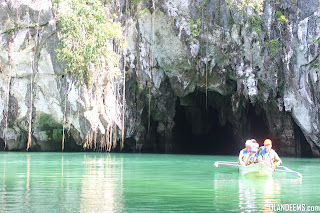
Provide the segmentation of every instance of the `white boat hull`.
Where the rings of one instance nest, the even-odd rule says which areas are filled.
[[[248,166],[239,166],[239,172],[241,175],[248,176],[253,176],[258,177],[262,176],[271,177],[274,170],[270,167],[264,164],[258,163],[254,164],[252,164]]]

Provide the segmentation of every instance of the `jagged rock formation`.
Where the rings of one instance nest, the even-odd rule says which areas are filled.
[[[293,0],[265,1],[263,14],[260,19],[254,19],[247,13],[242,13],[228,7],[225,1],[215,0],[196,1],[192,0],[161,0],[157,1],[138,1],[134,4],[126,1],[120,1],[123,14],[121,18],[127,40],[126,59],[126,76],[125,151],[178,152],[197,150],[202,146],[214,150],[208,153],[236,153],[247,138],[256,137],[261,144],[265,136],[274,140],[274,146],[280,154],[291,156],[319,156],[319,75],[316,68],[319,62],[319,44],[320,30],[318,26],[320,9],[319,0]],[[0,57],[0,93],[1,119],[0,139],[4,144],[6,109],[9,75],[11,75],[7,140],[8,150],[24,149],[26,143],[30,94],[34,94],[33,113],[33,150],[55,150],[60,145],[65,93],[70,89],[67,104],[70,128],[70,137],[66,144],[71,144],[70,150],[74,149],[79,150],[84,143],[89,130],[99,128],[98,138],[102,136],[107,125],[92,102],[92,93],[84,88],[69,87],[70,79],[65,80],[63,73],[63,66],[56,60],[54,51],[58,43],[57,34],[50,1],[42,1],[41,7],[33,2],[17,5],[4,1],[0,1]],[[41,29],[41,41],[39,46],[33,50],[37,22]],[[290,21],[282,22],[274,16],[279,11]],[[34,77],[34,90],[30,91],[30,75]],[[36,66],[32,70],[32,60]],[[9,62],[12,57],[12,66]]]

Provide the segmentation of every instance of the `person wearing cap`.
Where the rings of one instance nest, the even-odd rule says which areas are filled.
[[[246,148],[245,148],[240,151],[238,161],[239,165],[243,166],[247,165],[245,163],[249,155],[250,149],[252,145],[252,141],[251,140],[247,140],[245,143]]]
[[[269,166],[273,168],[274,170],[277,166],[281,165],[282,162],[280,158],[276,152],[272,148],[272,142],[270,139],[266,139],[264,142],[264,149],[261,150],[258,157],[258,162],[260,163],[264,163]]]
[[[257,152],[258,154],[260,149],[259,148],[259,144],[255,139],[251,139],[253,146],[257,148]]]
[[[258,159],[258,157],[257,153],[258,149],[254,146],[253,145],[250,149],[249,155],[247,159],[246,160],[245,165],[247,166],[252,164],[257,163]]]

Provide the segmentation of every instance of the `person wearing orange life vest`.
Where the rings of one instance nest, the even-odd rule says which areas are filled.
[[[246,148],[245,148],[240,151],[238,161],[239,165],[244,166],[247,164],[245,163],[249,155],[250,149],[252,145],[252,141],[251,140],[247,140],[245,143]]]
[[[260,163],[264,163],[269,166],[273,168],[274,170],[277,166],[281,165],[282,162],[280,158],[276,152],[272,149],[272,142],[270,139],[266,139],[264,142],[264,148],[259,152],[258,161]]]

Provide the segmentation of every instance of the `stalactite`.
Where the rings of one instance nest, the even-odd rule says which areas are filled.
[[[151,94],[152,76],[152,72],[154,60],[154,55],[153,57],[154,51],[154,22],[155,16],[154,18],[155,10],[155,0],[152,0],[152,7],[153,11],[151,17],[151,25],[152,37],[151,52],[150,56],[151,55],[150,71],[149,74],[149,94],[148,99],[149,97],[148,104],[148,134],[150,130],[151,112]]]
[[[26,148],[27,152],[31,146],[31,134],[32,124],[31,126],[32,120],[32,108],[33,98],[32,94],[33,86],[32,88],[33,80],[33,74],[31,74],[30,85],[30,104],[29,119],[28,135],[27,150]]]
[[[117,144],[116,141],[113,140],[114,137],[115,138],[116,138],[117,132],[116,133],[117,127],[117,126],[115,122],[113,121],[112,120],[113,132],[113,138],[111,139],[112,141],[113,147],[113,149],[116,148]],[[114,85],[115,104],[116,106],[118,102],[118,98],[119,96],[117,92],[118,91],[120,90],[117,88],[115,88],[118,84],[117,83]]]
[[[110,145],[110,151],[113,147],[112,148],[113,144],[113,132],[114,134],[113,129],[113,122],[111,122],[110,127],[110,139],[109,137],[110,143],[109,141]]]
[[[35,42],[34,55],[32,60],[31,58],[32,64],[32,70],[30,82],[30,102],[29,117],[29,121],[28,134],[27,149],[26,148],[27,152],[31,146],[31,141],[32,121],[33,103],[33,76],[35,72],[35,64],[37,49],[39,42],[38,37],[40,40],[39,33],[39,27],[41,10],[39,10],[38,19],[38,21],[36,25],[36,29],[35,38],[34,37]],[[30,28],[29,31],[29,37],[31,37],[30,34]],[[39,5],[43,4],[42,3],[42,1],[41,1]],[[28,13],[29,15],[29,10]]]
[[[123,86],[122,103],[122,124],[121,135],[121,139],[120,152],[124,147],[124,129],[125,123],[124,125],[125,111],[125,94],[126,86],[125,88],[126,78],[126,72],[125,74],[126,70],[125,71],[126,63],[126,57],[124,53],[124,57],[123,74]]]
[[[123,57],[123,83],[122,106],[122,124],[121,135],[120,152],[124,147],[124,129],[125,123],[124,125],[125,111],[125,94],[126,86],[125,88],[126,78],[126,55],[124,52]],[[125,19],[125,37],[129,36],[128,35],[127,24],[128,14],[126,14]],[[125,11],[129,10],[128,9],[127,7],[128,3],[128,0],[126,0],[125,3]]]
[[[99,143],[99,151],[102,152],[104,151],[105,145],[104,136],[101,136]]]
[[[11,77],[12,79],[11,73],[13,61],[13,42],[11,37],[8,44],[8,54],[9,70],[8,79],[7,92],[6,105],[6,109],[5,130],[5,142],[4,149],[6,149],[7,143],[7,133],[8,123],[9,105],[10,93]]]
[[[113,141],[113,148],[114,150],[117,146],[117,138],[116,129],[116,125],[114,122],[114,128]]]
[[[108,127],[108,125],[106,129],[105,127],[105,145],[106,149],[105,147],[106,152],[108,152],[109,148],[108,140],[109,142],[108,138],[109,136]]]
[[[62,134],[63,132],[62,143],[62,151],[64,151],[65,134],[65,128],[66,112],[66,107],[67,99],[68,91],[65,92],[64,108],[63,124],[63,129]],[[67,78],[65,78],[65,79],[66,91],[67,89]]]
[[[107,129],[107,142],[106,140],[107,146],[107,152],[111,152],[110,151],[112,147],[111,140],[110,138],[112,137],[112,131],[111,124],[108,124]]]
[[[72,111],[71,105],[70,103],[69,110],[69,120],[70,118],[69,122],[68,131],[67,132],[68,136],[70,136],[70,132],[72,120],[72,115],[71,111],[72,113],[71,109]],[[70,82],[70,89],[72,86],[72,82]]]
[[[94,132],[94,148],[92,149],[96,150],[97,148],[97,136],[98,128],[96,128]]]
[[[84,148],[88,149],[92,149],[93,132],[94,131],[90,128],[88,132],[87,133],[84,145]]]
[[[207,56],[208,52],[208,25],[206,28],[206,35],[207,33],[206,38],[207,38],[206,41],[206,52],[205,57],[206,61],[204,62],[206,62],[205,67],[206,71],[205,69],[206,77],[206,110],[208,110],[208,54]],[[206,24],[207,22],[207,17],[206,19]],[[203,9],[204,11],[204,8]],[[203,14],[203,11],[202,12]],[[204,24],[204,21],[203,22]]]

